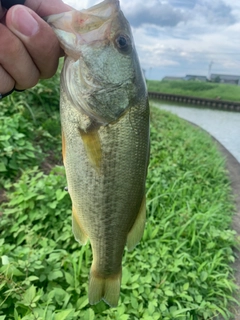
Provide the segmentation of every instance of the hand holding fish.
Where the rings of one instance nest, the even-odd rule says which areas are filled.
[[[7,93],[12,91],[13,89],[22,90],[32,87],[37,84],[39,78],[49,78],[55,74],[58,64],[59,58],[62,54],[57,38],[51,28],[41,17],[68,11],[72,9],[60,0],[37,0],[15,1],[2,1],[0,5],[0,91],[2,96]],[[18,5],[10,6],[19,2],[25,5]],[[8,11],[4,6],[9,7]]]

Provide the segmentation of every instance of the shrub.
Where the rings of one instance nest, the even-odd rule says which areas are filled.
[[[1,179],[0,183],[3,184],[3,179],[7,179],[20,174],[22,172],[28,167],[36,165],[42,158],[41,150],[39,146],[34,145],[30,138],[34,131],[33,126],[19,113],[14,114],[10,116],[6,116],[0,110],[0,125],[1,129],[0,142],[0,147],[1,151],[0,158],[0,167]]]

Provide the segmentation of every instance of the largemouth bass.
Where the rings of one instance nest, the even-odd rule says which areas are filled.
[[[130,27],[120,8],[118,0],[106,0],[101,3],[86,10],[78,11],[72,11],[47,17],[47,21],[53,28],[65,52],[65,60],[61,77],[61,95],[60,106],[62,133],[62,148],[63,160],[66,171],[68,189],[72,202],[72,225],[74,235],[77,241],[84,245],[90,239],[93,255],[93,261],[91,266],[88,295],[90,304],[96,304],[102,299],[112,307],[117,306],[119,298],[121,281],[122,260],[125,244],[129,250],[134,248],[141,238],[144,230],[145,220],[145,183],[149,154],[149,112],[147,92],[145,83],[134,44]]]

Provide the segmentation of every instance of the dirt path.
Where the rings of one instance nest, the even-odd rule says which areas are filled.
[[[240,164],[230,152],[224,147],[217,140],[213,138],[216,142],[218,146],[219,149],[225,158],[226,160],[226,166],[229,173],[229,176],[231,183],[232,190],[235,198],[236,209],[236,213],[233,217],[232,226],[233,230],[235,230],[237,234],[237,236],[240,236]],[[236,283],[239,287],[240,288],[240,252],[236,250],[235,249],[236,260],[233,265],[233,267],[235,270],[235,275]],[[240,320],[240,306],[233,306],[232,311],[235,316],[234,320]],[[240,290],[238,291],[236,295],[236,299],[240,300]]]

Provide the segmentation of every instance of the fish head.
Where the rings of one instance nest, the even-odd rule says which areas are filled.
[[[76,10],[48,17],[47,21],[51,26],[55,32],[66,55],[66,58],[62,75],[62,86],[64,91],[73,105],[91,118],[96,122],[102,124],[108,124],[115,121],[130,108],[133,104],[137,104],[140,99],[147,96],[145,82],[139,62],[130,26],[121,10],[118,0],[105,0],[99,4],[86,10],[78,11]]]

